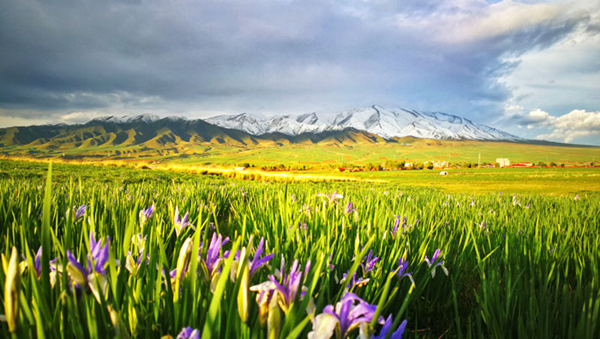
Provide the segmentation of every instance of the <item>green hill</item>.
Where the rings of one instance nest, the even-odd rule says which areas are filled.
[[[353,164],[382,163],[386,160],[467,162],[477,162],[481,154],[481,162],[494,163],[496,158],[507,157],[513,162],[547,162],[578,164],[588,164],[600,158],[600,147],[563,144],[539,141],[519,142],[443,140],[421,139],[411,137],[387,139],[364,131],[349,129],[319,133],[309,133],[293,136],[276,133],[255,136],[241,131],[219,127],[201,120],[164,118],[155,120],[131,119],[124,121],[116,121],[109,119],[96,119],[81,125],[53,125],[0,128],[0,154],[10,157],[73,159],[89,160],[94,159],[117,160],[171,161],[175,162],[230,165],[244,163],[265,166],[277,165],[315,167]]]

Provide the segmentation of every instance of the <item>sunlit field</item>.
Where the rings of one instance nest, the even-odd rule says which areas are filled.
[[[2,254],[0,337],[5,338],[369,338],[600,338],[600,295],[600,198],[597,169],[560,169],[450,172],[447,178],[431,171],[357,173],[357,178],[379,181],[335,182],[273,182],[241,180],[193,173],[57,164],[6,162],[0,162],[0,250]],[[507,190],[501,183],[520,181],[527,187],[527,181],[549,183],[544,189]],[[497,182],[485,190],[467,188]],[[456,185],[445,188],[442,180]]]

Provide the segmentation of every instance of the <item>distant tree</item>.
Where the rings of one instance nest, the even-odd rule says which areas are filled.
[[[555,167],[558,165],[554,162],[551,162],[550,165],[551,167]]]
[[[434,167],[433,163],[429,163],[427,166],[427,169],[432,170]]]
[[[537,163],[536,166],[543,167],[547,166],[546,165],[546,163],[540,161],[540,162]]]

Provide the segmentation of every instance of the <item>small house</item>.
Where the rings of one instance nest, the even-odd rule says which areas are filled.
[[[497,157],[496,162],[500,168],[505,167],[506,167],[510,166],[510,162],[508,158],[498,158]]]

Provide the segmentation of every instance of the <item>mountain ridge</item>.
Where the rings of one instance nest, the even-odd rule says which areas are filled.
[[[373,105],[369,107],[340,112],[333,115],[325,115],[314,112],[296,115],[287,114],[268,117],[247,113],[231,115],[221,115],[205,119],[206,121],[221,127],[241,130],[254,135],[259,135],[274,132],[280,132],[287,135],[297,135],[308,132],[315,133],[334,130],[342,130],[350,127],[389,139],[396,137],[409,137],[454,140],[499,140],[514,141],[523,140],[522,138],[486,125],[473,123],[471,120],[442,112],[422,112],[400,108],[389,109],[378,105]]]

